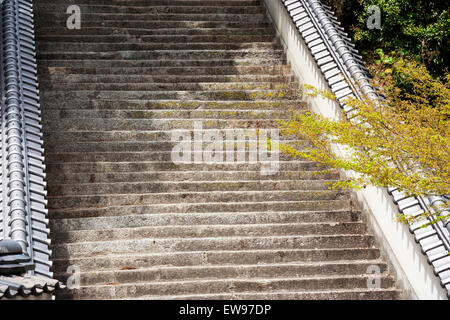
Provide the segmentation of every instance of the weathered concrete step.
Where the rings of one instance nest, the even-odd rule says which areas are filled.
[[[170,152],[175,149],[176,143],[174,142],[167,141],[159,142],[158,141],[150,142],[116,141],[118,142],[112,142],[74,143],[73,145],[61,144],[61,142],[49,143],[46,148],[46,152],[53,153],[80,153],[84,152],[89,153],[120,152],[146,152],[150,151],[161,152]],[[203,158],[207,162],[232,162],[236,161],[236,152],[242,155],[247,159],[249,158],[248,154],[250,154],[249,149],[251,147],[256,147],[257,139],[252,139],[252,141],[242,140],[236,142],[230,141],[221,144],[224,151],[225,149],[224,144],[228,150],[234,151],[233,160],[226,160],[226,152],[220,152],[214,153],[214,157],[211,161],[206,159],[205,152],[196,152],[193,154],[202,154]],[[260,146],[266,149],[263,145],[268,143],[266,139],[265,141],[260,142]],[[172,154],[174,162],[178,153],[175,152]],[[203,143],[203,148],[208,148],[209,143]],[[190,154],[188,163],[192,161],[192,154]],[[268,152],[266,156],[273,157],[272,153]],[[257,151],[251,151],[257,157]],[[307,143],[303,143],[303,146],[306,147]],[[189,153],[193,145],[190,145]],[[260,159],[263,159],[260,154]],[[288,142],[286,145],[290,145]]]
[[[110,241],[126,239],[163,238],[175,237],[184,238],[230,237],[249,236],[257,236],[257,237],[270,235],[274,236],[299,235],[318,235],[363,234],[366,230],[365,224],[361,223],[327,223],[315,224],[269,224],[263,225],[259,224],[253,225],[249,224],[239,225],[210,225],[200,226],[196,225],[188,226],[162,226],[131,228],[125,228],[105,230],[94,230],[72,231],[69,232],[59,231],[53,234],[52,239],[57,243],[74,243],[104,241]]]
[[[208,75],[213,76],[239,76],[243,77],[251,75],[281,75],[289,78],[292,74],[288,66],[280,64],[265,66],[213,66],[199,67],[195,66],[187,67],[129,67],[125,68],[121,67],[116,67],[113,62],[110,67],[104,68],[100,68],[96,66],[92,68],[84,68],[78,65],[70,67],[52,67],[39,71],[48,72],[51,80],[53,79],[58,80],[67,77],[67,81],[83,82],[91,78],[93,83],[98,82],[116,82],[119,80],[133,82],[153,82],[152,79],[158,75],[171,76],[165,82],[167,83],[169,79],[178,82],[184,82],[176,79],[182,79],[187,76],[204,76]],[[199,78],[196,82],[201,82],[202,79],[209,79],[207,78]]]
[[[123,44],[138,43],[142,44],[149,43],[164,43],[168,42],[175,43],[207,43],[211,42],[216,43],[231,43],[274,42],[276,38],[274,37],[273,33],[265,34],[252,34],[242,35],[238,34],[222,35],[213,34],[207,35],[173,35],[169,34],[163,35],[138,35],[124,34],[102,35],[58,35],[54,33],[52,35],[36,37],[37,42],[42,43],[69,43],[74,42],[86,44],[97,43],[119,43]]]
[[[46,152],[53,153],[62,152],[60,153],[91,152],[97,153],[112,152],[145,152],[150,151],[163,152],[168,152],[174,150],[174,156],[183,153],[174,149],[182,135],[185,140],[193,139],[189,135],[189,131],[176,129],[172,133],[167,131],[148,132],[131,132],[127,134],[121,131],[117,133],[109,130],[110,134],[99,132],[93,132],[94,136],[91,140],[85,133],[90,131],[77,131],[71,132],[57,131],[45,136],[46,140]],[[282,145],[288,145],[300,150],[312,146],[307,140],[296,140],[283,136],[279,137],[273,132],[259,130],[259,137],[256,130],[243,130],[234,129],[240,139],[231,139],[232,136],[227,137],[227,132],[232,130],[207,129],[201,131],[205,138],[209,133],[214,137],[218,136],[220,141],[215,144],[217,154],[220,154],[220,162],[244,162],[241,158],[236,159],[237,153],[248,159],[250,153],[258,158],[258,152],[257,148],[259,140],[259,147],[266,151],[269,138]],[[208,140],[196,141],[196,146],[202,150],[210,150],[212,147],[211,142],[208,137]],[[231,159],[224,157],[224,151],[229,151],[234,152]],[[218,162],[217,157],[212,160],[207,160],[205,152],[202,157],[207,162]],[[270,159],[263,158],[264,155],[259,154],[259,160],[264,161],[270,161]],[[110,137],[110,140],[100,140],[99,137]],[[186,146],[190,153],[192,149],[192,144]],[[66,142],[78,141],[68,146]],[[161,136],[162,140],[153,140]],[[269,151],[267,155],[271,156],[273,152]],[[58,138],[57,133],[64,135]],[[55,121],[58,121],[58,117],[54,117]],[[149,140],[145,141],[145,137],[149,137]],[[78,136],[81,140],[75,140]],[[223,151],[217,151],[220,147]],[[168,133],[165,136],[161,133]],[[181,163],[182,159],[176,162]],[[131,139],[136,136],[136,140]],[[69,137],[77,137],[74,139]],[[188,157],[192,158],[192,154]]]
[[[269,151],[264,155],[258,154],[258,150],[249,148],[257,148],[258,141],[257,138],[252,138],[250,142],[247,140],[239,140],[233,141],[231,140],[220,142],[221,149],[228,151],[215,151],[211,154],[211,158],[207,158],[206,152],[211,148],[211,142],[202,144],[204,152],[191,152],[193,145],[191,144],[187,146],[189,154],[187,160],[181,159],[176,160],[184,151],[179,151],[175,150],[176,142],[165,141],[159,142],[134,142],[130,141],[102,142],[92,142],[75,143],[72,145],[62,144],[61,141],[47,143],[46,152],[54,154],[61,153],[91,153],[132,152],[147,152],[151,151],[158,152],[156,155],[160,159],[165,156],[161,152],[171,153],[172,160],[177,163],[182,162],[193,162],[196,155],[200,155],[204,162],[216,163],[229,162],[241,162],[250,161],[250,153],[255,157],[253,159],[265,160],[264,156],[268,157],[266,161],[272,159],[277,162],[277,155]],[[295,144],[297,150],[303,150],[310,145],[306,142],[292,142],[287,141],[282,144],[292,146]],[[266,152],[267,148],[268,140],[261,139],[258,146]],[[226,158],[229,151],[233,152],[231,160]],[[290,156],[282,154],[281,159],[289,160]],[[241,155],[246,159],[237,158],[236,154]],[[217,148],[219,142],[214,145]]]
[[[169,166],[174,163],[173,153],[169,151],[148,151],[144,152],[100,152],[78,153],[46,153],[46,163],[52,163],[77,162],[167,162]],[[216,152],[212,164],[224,164],[229,162],[233,163],[237,162],[235,156],[234,161],[226,161],[226,152]],[[194,158],[204,154],[203,152],[191,152],[191,157],[190,161],[179,161],[180,164],[194,163]],[[292,160],[292,156],[282,153],[278,156],[281,161],[287,161]],[[271,162],[275,167],[277,159],[276,161],[274,157],[272,162],[268,160],[264,162],[264,166],[271,165]],[[250,163],[247,151],[245,162]],[[267,153],[267,157],[272,157],[272,154]],[[205,160],[203,162],[207,162],[210,160]],[[262,159],[258,156],[260,161]]]
[[[106,20],[100,21],[83,21],[83,28],[119,28],[123,29],[136,28],[141,28],[143,27],[156,30],[161,29],[178,29],[182,28],[191,29],[199,28],[216,29],[241,28],[245,29],[260,28],[266,28],[270,26],[269,22],[264,20],[256,21],[216,21],[208,20],[204,21],[200,20],[196,21],[176,21],[140,20],[121,21],[115,20]],[[60,19],[56,21],[35,20],[36,29],[45,28],[50,28],[52,27],[56,29],[63,28],[67,28],[66,22],[68,17],[66,14],[64,19]]]
[[[115,90],[124,92],[129,91],[182,91],[180,90],[191,91],[220,90],[277,90],[300,89],[298,84],[293,82],[295,76],[291,75],[291,76],[284,77],[277,82],[256,82],[202,82],[188,83],[184,82],[172,83],[156,83],[146,82],[138,83],[134,82],[130,83],[125,82],[117,83],[103,83],[99,82],[91,83],[78,83],[58,82],[54,80],[50,81],[41,81],[40,84],[41,89],[46,90],[72,90],[75,86],[77,90]]]
[[[289,171],[279,172],[272,175],[263,175],[257,171],[178,171],[126,172],[90,173],[73,173],[59,172],[55,174],[48,173],[48,179],[52,184],[59,183],[101,183],[124,182],[138,182],[161,181],[231,181],[242,180],[246,181],[257,180],[270,180],[274,181],[293,180],[332,180],[339,179],[339,172],[336,170],[330,170],[329,172],[311,171]]]
[[[225,191],[203,193],[201,192],[179,193],[141,194],[116,195],[76,196],[49,197],[49,202],[48,206],[50,209],[84,207],[96,207],[126,205],[131,203],[136,205],[149,204],[178,203],[197,203],[201,201],[208,202],[233,202],[242,201],[246,202],[269,201],[301,201],[324,200],[332,200],[345,199],[349,195],[341,191],[323,190],[325,191],[284,191],[240,192],[223,192]],[[46,180],[56,184],[56,179],[52,177]]]
[[[117,142],[141,142],[145,141],[150,143],[157,142],[171,142],[176,141],[173,135],[181,133],[185,134],[186,130],[161,130],[163,131],[153,130],[139,131],[135,131],[51,131],[47,132],[43,135],[46,142],[46,151],[50,148],[69,141],[71,142],[76,141],[77,144],[86,143],[103,143],[104,141]],[[240,134],[241,131],[234,129],[221,129],[218,133],[223,136],[224,146],[232,148],[231,142],[234,141],[236,146],[237,140],[231,139],[235,134]],[[298,137],[282,135],[277,140],[281,143],[288,143],[291,145],[299,145],[302,140]],[[254,140],[258,138],[257,131],[244,130],[243,132],[246,141],[245,144],[247,148],[249,139]],[[203,135],[211,133],[217,135],[217,129],[198,130]],[[262,140],[264,139],[263,132],[259,131]],[[273,137],[271,133],[266,131],[269,137]],[[240,138],[239,143],[245,142]],[[203,142],[205,148],[207,143]],[[189,118],[189,115],[184,118]],[[58,119],[58,117],[53,118]]]
[[[44,8],[47,5],[53,5],[58,4],[66,6],[66,7],[71,4],[86,5],[97,5],[120,6],[141,6],[145,7],[162,6],[232,6],[259,6],[260,4],[259,0],[189,0],[153,0],[150,2],[146,0],[75,0],[40,0],[39,5]]]
[[[66,6],[71,4],[86,5],[97,5],[120,6],[141,6],[145,7],[162,6],[232,6],[259,6],[260,4],[259,0],[153,0],[149,2],[148,0],[75,0],[41,0],[38,4],[42,7],[49,5],[60,4]]]
[[[401,291],[394,288],[378,289],[379,290],[369,289],[357,288],[355,289],[336,289],[325,291],[319,291],[299,292],[282,290],[278,292],[274,291],[270,292],[254,292],[206,294],[194,294],[171,296],[172,295],[164,296],[142,296],[133,298],[137,300],[371,300],[397,300],[402,298],[402,294]]]
[[[42,110],[64,110],[68,109],[91,110],[147,110],[171,110],[175,109],[184,110],[215,110],[219,109],[238,110],[256,110],[260,109],[267,110],[304,110],[308,107],[305,102],[301,100],[271,100],[237,101],[215,100],[205,101],[196,100],[186,101],[161,99],[163,100],[151,100],[147,99],[137,100],[133,100],[115,99],[117,100],[105,99],[98,100],[92,99],[79,99],[61,100],[56,104],[49,103],[45,97],[41,106]]]
[[[335,235],[325,236],[321,235],[319,236],[274,236],[258,237],[188,238],[184,239],[178,238],[126,240],[123,239],[115,241],[89,242],[52,245],[54,257],[58,258],[70,256],[71,257],[91,257],[104,254],[114,254],[140,252],[182,252],[186,251],[231,250],[286,249],[341,248],[370,247],[374,246],[374,240],[372,236],[368,235]]]
[[[259,12],[255,13],[244,13],[240,14],[226,13],[163,13],[116,13],[112,12],[100,13],[83,12],[83,24],[90,26],[112,26],[111,22],[115,24],[119,21],[122,26],[127,27],[132,22],[140,22],[142,26],[149,22],[157,21],[164,22],[168,24],[174,21],[179,21],[210,22],[229,22],[262,23],[267,22],[267,18],[264,14]],[[52,13],[40,12],[35,17],[35,21],[38,26],[49,26],[51,23],[58,24],[66,23],[68,17],[65,11]],[[260,7],[254,7],[260,10],[261,11]]]
[[[101,142],[91,142],[73,143],[72,145],[62,144],[59,141],[54,143],[49,142],[46,147],[46,152],[53,153],[77,153],[86,152],[90,153],[117,152],[146,152],[150,151],[161,152],[172,152],[177,144],[177,142],[167,141],[123,141]],[[257,151],[249,148],[253,147],[256,148],[258,143],[258,136],[249,134],[247,139],[239,140],[223,140],[215,144],[216,148],[220,145],[223,150],[230,150],[234,153],[232,161],[228,160],[229,163],[236,159],[236,153],[242,154],[247,159],[250,152],[249,150],[257,156]],[[284,144],[294,146],[299,150],[305,149],[309,144],[305,141],[285,141]],[[267,137],[261,135],[259,138],[259,147],[267,151],[267,146],[268,142]],[[197,147],[202,146],[202,150],[209,150],[211,141],[196,144]],[[226,159],[226,152],[218,151],[214,155],[220,156],[220,163]],[[203,155],[205,162],[218,162],[215,157],[213,160],[206,160],[205,152]],[[225,135],[219,131],[215,132],[223,139]],[[192,149],[192,143],[189,147],[189,153]],[[272,153],[268,152],[268,157],[272,156]],[[58,117],[53,120],[58,122]],[[262,159],[260,154],[258,159]],[[188,157],[192,158],[192,154]]]
[[[95,207],[89,208],[82,208],[78,207],[65,209],[52,209],[48,216],[52,218],[76,218],[125,215],[148,214],[173,213],[183,213],[187,214],[192,213],[231,212],[250,212],[253,210],[264,212],[283,211],[293,211],[297,210],[308,211],[353,210],[351,200],[312,200],[310,201],[284,201],[248,202],[234,202],[224,203],[220,202],[216,203],[212,202],[202,203],[170,203],[158,204],[140,205],[130,204],[122,206]]]
[[[113,75],[108,75],[100,76],[80,74],[61,75],[52,75],[42,76],[40,82],[41,88],[55,89],[59,87],[66,88],[70,90],[75,87],[79,90],[89,90],[93,88],[101,88],[110,85],[118,86],[122,86],[127,90],[137,85],[140,90],[147,90],[153,87],[156,91],[159,86],[167,88],[179,90],[196,90],[200,87],[213,89],[224,85],[228,88],[247,89],[253,86],[268,89],[272,89],[278,86],[289,84],[295,81],[295,77],[292,75],[249,74],[251,75],[149,75],[131,75],[127,76]],[[292,84],[291,88],[299,88],[299,86]],[[275,86],[269,86],[272,82]],[[192,89],[180,89],[182,87]],[[90,84],[92,87],[85,87]]]
[[[87,117],[73,118],[60,118],[56,117],[56,119],[51,119],[45,118],[42,122],[47,128],[47,130],[62,131],[97,131],[100,127],[102,131],[118,131],[135,130],[142,131],[149,130],[161,131],[176,130],[178,131],[183,130],[190,131],[194,130],[194,125],[198,123],[201,124],[202,129],[229,129],[241,130],[244,132],[250,130],[274,129],[279,127],[279,120],[289,120],[289,117],[278,119],[207,119],[200,118],[194,119],[166,118],[162,119],[131,118],[127,119],[121,118],[91,118]]]
[[[68,296],[60,293],[59,298],[69,297],[75,299],[87,299],[95,297],[103,299],[119,299],[122,297],[137,297],[147,295],[156,295],[160,296],[169,295],[185,295],[194,293],[199,294],[216,294],[250,292],[265,292],[278,291],[282,290],[286,292],[293,291],[299,291],[308,292],[312,290],[321,290],[350,289],[354,290],[358,288],[366,290],[368,284],[375,279],[379,279],[381,289],[392,288],[394,281],[392,277],[384,275],[374,277],[365,275],[349,275],[347,276],[323,276],[294,278],[285,278],[237,279],[203,280],[164,282],[155,282],[131,284],[115,284],[96,286],[84,286],[77,290],[72,291]]]
[[[246,171],[261,172],[261,163],[253,164],[244,163],[210,164],[177,164],[165,162],[86,162],[76,163],[72,162],[60,163],[51,163],[47,161],[46,166],[46,170],[47,174],[57,174],[62,172],[71,173],[106,173],[115,172],[164,171],[194,171],[198,172],[203,171],[224,171],[228,170],[233,171]],[[290,171],[326,170],[326,168],[319,164],[309,161],[279,161],[279,172]]]
[[[180,119],[132,119],[110,118],[63,118],[56,121],[53,119],[43,119],[42,124],[48,128],[44,130],[67,131],[87,131],[91,130],[95,131],[101,128],[103,131],[146,130],[150,129],[160,131],[165,130],[171,130],[175,129],[192,131],[196,122],[201,123],[203,129],[242,129],[251,128],[252,130],[261,129],[277,128],[279,125],[279,120],[272,120],[264,119],[260,120],[252,119],[230,119],[226,120],[216,119],[209,119],[202,121],[204,119],[194,119],[190,120]],[[288,120],[288,117],[283,120]]]
[[[150,129],[160,131],[177,130],[175,131],[185,130],[185,134],[194,130],[194,123],[201,123],[204,129],[216,129],[215,132],[217,133],[224,129],[232,129],[239,130],[244,133],[247,131],[254,132],[261,131],[264,129],[275,129],[279,124],[279,120],[255,119],[231,119],[227,120],[209,119],[202,121],[202,119],[194,119],[190,120],[176,119],[132,119],[108,118],[104,119],[100,118],[72,118],[68,119],[64,118],[62,119],[43,119],[42,123],[47,128],[44,130],[67,131],[88,131],[100,128],[104,131],[115,131],[134,130],[138,131]],[[258,141],[255,137],[252,141]],[[287,118],[280,120],[289,120]],[[94,152],[97,150],[91,150]]]
[[[335,181],[329,180],[286,180],[284,181],[209,181],[169,182],[171,181],[161,182],[156,181],[136,183],[92,183],[72,185],[70,184],[54,184],[48,186],[49,196],[66,195],[77,195],[110,194],[108,193],[121,194],[152,193],[199,191],[197,192],[218,191],[252,191],[285,190],[329,190],[329,183]]]
[[[41,80],[41,89],[46,90],[72,90],[75,88],[78,90],[105,90],[107,91],[114,90],[126,92],[127,91],[185,91],[226,90],[284,90],[289,89],[300,90],[299,85],[293,81],[295,80],[294,75],[280,76],[256,76],[258,81],[251,81],[249,77],[231,76],[228,75],[224,76],[218,76],[199,76],[204,79],[198,79],[194,82],[186,82],[187,79],[174,79],[174,82],[167,82],[171,79],[164,79],[165,82],[159,82],[165,76],[158,76],[146,82],[144,78],[140,82],[134,81],[127,81],[124,78],[117,82],[112,81],[108,82],[104,82],[98,81],[94,84],[86,82],[72,82],[69,80],[58,81],[57,79]],[[216,77],[221,81],[214,81]]]
[[[300,98],[301,93],[300,90],[247,90],[205,91],[112,91],[104,90],[100,91],[82,90],[46,91],[41,93],[42,99],[49,103],[56,103],[64,99],[68,100],[75,99],[146,99],[150,100],[157,99],[164,99],[193,100],[238,100],[242,101],[269,100],[291,100]]]
[[[360,222],[360,211],[342,211],[332,210],[330,211],[320,211],[312,212],[308,211],[274,212],[231,212],[209,213],[191,213],[187,214],[181,213],[151,214],[120,216],[110,216],[78,218],[50,219],[50,224],[53,230],[67,231],[66,232],[78,230],[101,230],[119,228],[138,228],[144,226],[164,225],[169,226],[196,225],[200,226],[211,225],[244,224],[297,223],[339,223]]]
[[[109,13],[116,14],[153,14],[151,15],[160,14],[256,14],[254,13],[261,14],[263,8],[257,5],[243,6],[225,5],[221,6],[216,4],[208,6],[204,5],[200,6],[196,5],[189,6],[183,5],[182,6],[172,5],[167,6],[155,5],[149,2],[149,5],[142,5],[138,6],[134,5],[112,5],[90,4],[83,4],[79,5],[80,9],[83,13],[88,13],[92,14],[96,13],[103,14]],[[67,10],[67,5],[61,4],[40,4],[35,5],[35,10],[41,14],[58,14]]]
[[[228,251],[210,251],[188,252],[162,253],[135,253],[123,255],[99,255],[94,258],[80,258],[54,259],[54,271],[57,273],[65,273],[67,269],[70,265],[78,265],[83,272],[89,272],[103,270],[129,270],[161,266],[193,266],[232,265],[238,261],[240,265],[270,264],[279,263],[298,263],[325,262],[343,260],[351,261],[354,260],[372,260],[380,258],[380,253],[378,248],[350,248],[348,249],[302,249],[280,250],[250,250]]]
[[[57,77],[60,71],[62,77],[67,77],[78,76],[69,74],[63,70],[51,69],[58,67],[72,68],[76,67],[83,68],[109,68],[113,67],[120,68],[138,67],[157,68],[163,67],[168,68],[179,67],[224,67],[233,68],[243,66],[270,66],[285,65],[288,63],[284,60],[271,58],[244,58],[240,59],[181,59],[159,60],[125,60],[113,59],[79,60],[81,59],[73,60],[68,59],[56,60],[48,60],[42,59],[38,60],[38,72],[43,75],[47,73]],[[133,77],[133,75],[121,74],[124,77]],[[86,77],[95,77],[98,75],[90,75]],[[77,75],[81,77],[84,75]],[[141,75],[134,75],[136,77]]]
[[[173,59],[178,60],[182,59],[187,60],[198,60],[209,59],[213,60],[222,59],[249,59],[256,58],[260,59],[264,58],[285,60],[285,54],[283,50],[253,50],[249,49],[245,50],[185,50],[162,50],[140,51],[132,51],[120,50],[105,52],[86,52],[66,51],[58,52],[50,49],[50,51],[38,51],[37,56],[39,60],[43,59],[48,60],[103,60],[107,59],[114,60],[162,60]]]
[[[253,36],[262,35],[271,36],[275,37],[276,34],[273,28],[258,27],[252,28],[202,28],[198,27],[194,28],[175,28],[159,29],[149,28],[144,25],[137,28],[109,27],[85,27],[73,30],[66,27],[46,27],[38,28],[35,32],[38,41],[41,39],[49,39],[73,36],[82,40],[84,36],[158,36],[199,36],[204,35],[209,36],[214,35],[218,36],[231,35],[255,35]]]
[[[180,43],[164,42],[158,43],[154,42],[150,43],[137,42],[115,43],[85,43],[63,42],[45,42],[41,41],[37,43],[36,50],[39,51],[47,51],[54,50],[55,52],[62,51],[100,52],[121,50],[134,51],[170,50],[240,50],[244,49],[251,50],[270,50],[279,49],[280,45],[278,41],[266,42],[228,43],[210,42],[188,43]]]
[[[236,118],[250,119],[254,118],[259,120],[266,119],[285,119],[292,116],[292,112],[288,110],[266,110],[262,109],[254,110],[232,110],[234,109],[224,110],[217,109],[211,110],[182,110],[178,109],[156,110],[106,110],[108,109],[98,110],[63,109],[56,113],[53,109],[49,110],[45,109],[42,112],[42,117],[55,119],[72,118],[107,118],[140,119],[174,119],[178,118],[183,119],[223,119],[238,119]],[[159,131],[166,134],[170,141],[171,131]],[[135,134],[135,132],[130,132],[130,134]],[[103,141],[112,141],[107,139]],[[165,139],[157,139],[162,141]]]
[[[297,263],[283,264],[268,264],[223,266],[219,265],[213,266],[165,267],[128,270],[85,272],[80,273],[80,286],[104,285],[113,283],[118,284],[169,281],[189,281],[194,279],[205,280],[210,279],[214,280],[221,279],[238,279],[247,280],[257,278],[292,278],[292,279],[315,276],[327,276],[364,275],[371,266],[378,267],[381,273],[385,273],[387,268],[386,264],[378,260],[364,261],[353,260],[355,261],[346,261],[334,262],[301,264]],[[57,278],[66,280],[68,275],[55,274]]]

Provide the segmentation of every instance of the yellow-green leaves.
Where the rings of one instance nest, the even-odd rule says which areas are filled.
[[[334,183],[333,188],[363,188],[368,185],[380,187],[396,187],[411,195],[450,194],[450,144],[449,131],[450,89],[448,85],[433,79],[424,67],[414,62],[399,60],[391,66],[392,71],[387,74],[381,65],[375,78],[387,98],[386,103],[382,105],[368,99],[359,100],[353,99],[346,103],[356,110],[351,122],[344,118],[334,121],[309,112],[293,113],[289,121],[280,122],[282,135],[294,136],[299,140],[307,140],[310,144],[309,148],[298,150],[292,146],[280,145],[280,150],[294,157],[304,158],[324,164],[328,167],[352,171],[357,173],[356,178]],[[317,90],[310,86],[303,86],[306,95],[321,96],[329,99],[333,96],[322,90]],[[349,156],[339,156],[331,150],[334,145],[346,146],[352,150]],[[395,87],[395,77],[402,77],[409,86],[403,87]],[[380,77],[380,71],[384,71],[384,76]],[[404,216],[401,221],[409,221]]]

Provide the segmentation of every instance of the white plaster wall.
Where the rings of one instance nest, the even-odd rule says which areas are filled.
[[[398,210],[385,189],[371,187],[360,191],[355,191],[354,195],[363,211],[364,217],[375,236],[383,256],[389,263],[390,271],[396,275],[398,285],[404,292],[404,299],[440,299],[447,300],[446,292],[440,285],[440,280],[433,274],[433,269],[428,263],[425,256],[421,252],[420,245],[416,243],[407,225],[394,221]],[[308,48],[304,42],[281,1],[277,0],[264,0],[264,4],[272,21],[285,48],[288,61],[302,84],[309,84],[321,89],[329,89],[328,85],[316,64]],[[337,103],[319,97],[310,99],[311,110],[330,118],[336,118],[341,114],[341,109]]]

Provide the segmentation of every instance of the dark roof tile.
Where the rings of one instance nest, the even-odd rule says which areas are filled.
[[[57,280],[36,276],[24,274],[25,275],[0,276],[0,298],[13,298],[19,296],[27,297],[31,295],[38,296],[44,293],[52,293],[56,290],[65,287]]]

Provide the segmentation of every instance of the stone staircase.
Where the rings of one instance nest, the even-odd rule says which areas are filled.
[[[327,182],[339,179],[338,172],[323,173],[317,164],[281,156],[278,174],[261,176],[261,163],[195,163],[175,164],[171,159],[171,131],[177,129],[192,130],[195,121],[202,121],[203,129],[276,128],[278,119],[287,119],[291,111],[306,108],[299,95],[298,84],[286,61],[283,50],[260,2],[255,0],[35,0],[37,48],[51,225],[55,277],[66,280],[68,266],[75,265],[81,269],[81,285],[79,289],[60,293],[57,298],[64,299],[399,299],[401,295],[380,254],[348,192],[328,190]],[[66,29],[66,9],[71,4],[79,4],[82,14],[81,30]],[[367,284],[380,280],[380,289],[372,289]],[[367,271],[377,265],[382,273],[375,275]]]

